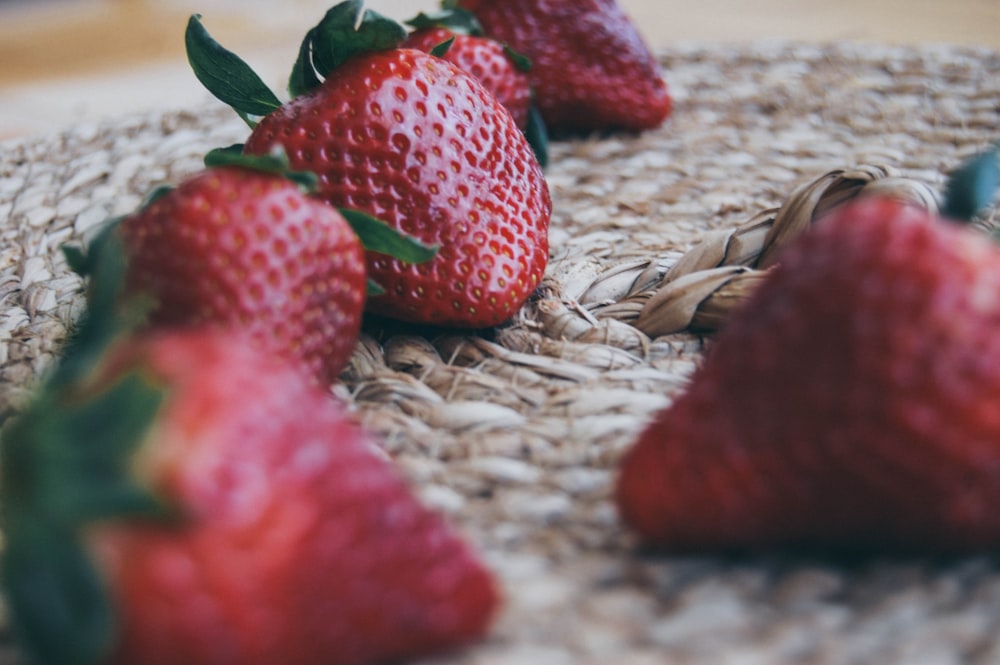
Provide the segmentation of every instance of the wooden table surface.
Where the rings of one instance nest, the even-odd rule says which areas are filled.
[[[299,38],[335,0],[287,0],[283,3],[261,0],[0,0],[0,139],[49,132],[73,122],[93,120],[121,113],[158,107],[177,108],[206,99],[184,59],[182,37],[189,14],[199,11],[215,37],[250,61],[269,83],[279,87],[294,57]],[[1000,0],[755,0],[703,0],[694,3],[677,0],[619,0],[654,48],[688,40],[731,42],[767,39],[790,39],[816,42],[854,40],[894,43],[940,42],[1000,47]],[[369,0],[368,6],[400,20],[438,5],[438,0]]]

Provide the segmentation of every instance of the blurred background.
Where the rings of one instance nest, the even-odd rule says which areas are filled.
[[[191,107],[209,99],[187,66],[183,51],[183,31],[190,13],[201,13],[206,26],[221,43],[240,54],[275,88],[282,89],[301,37],[336,0],[137,0],[0,0],[0,139],[51,132],[69,124],[137,111]],[[1000,0],[833,0],[619,0],[654,49],[681,41],[737,42],[766,39],[791,39],[817,42],[851,40],[899,44],[925,42],[961,44],[1000,48]],[[439,6],[439,0],[368,0],[367,6],[399,20]]]

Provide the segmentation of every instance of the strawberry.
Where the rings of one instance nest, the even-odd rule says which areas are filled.
[[[782,251],[781,260],[750,299],[727,321],[686,391],[650,423],[623,459],[615,497],[623,518],[648,544],[672,550],[793,546],[815,548],[960,551],[1000,546],[1000,415],[996,405],[1000,383],[1000,251],[986,235],[896,200],[867,197],[841,206]],[[962,208],[951,203],[943,209],[948,216]]]
[[[404,27],[369,11],[362,12],[360,2],[350,0],[334,7],[305,38],[290,81],[292,100],[282,104],[238,58],[215,43],[194,16],[187,32],[189,57],[199,78],[221,99],[232,105],[254,127],[243,149],[249,154],[265,154],[280,146],[295,167],[315,172],[319,179],[318,195],[334,206],[358,209],[425,243],[439,247],[436,258],[417,267],[369,250],[367,256],[368,275],[386,289],[384,295],[369,300],[368,310],[406,321],[472,328],[491,327],[510,318],[539,285],[548,260],[548,226],[552,208],[549,191],[537,159],[509,112],[475,79],[452,64],[417,50],[396,48],[406,35]],[[233,94],[230,86],[217,85],[220,80],[246,81],[247,92]]]
[[[131,260],[126,282],[130,291],[147,293],[155,300],[150,323],[159,326],[239,326],[249,330],[261,348],[299,362],[325,384],[332,383],[349,360],[358,338],[365,299],[366,276],[362,246],[348,222],[338,211],[306,195],[297,184],[281,175],[238,166],[220,166],[199,172],[120,222],[118,228]]]
[[[152,331],[138,337],[107,334],[107,318],[90,314],[66,357],[30,407],[4,430],[0,453],[4,515],[3,579],[15,630],[38,663],[317,665],[357,665],[419,656],[476,640],[487,630],[499,600],[492,575],[440,516],[420,505],[369,436],[353,423],[339,403],[279,357],[259,353],[243,333],[207,328]],[[111,347],[106,353],[92,351],[95,341]]]
[[[658,63],[632,22],[615,0],[456,0],[450,0],[445,6],[456,6],[471,12],[483,27],[484,34],[506,44],[529,59],[532,64],[529,77],[540,113],[548,130],[554,134],[615,130],[642,131],[660,126],[671,113],[672,101]]]
[[[453,13],[442,16],[422,14],[407,23],[417,28],[399,45],[404,48],[410,48],[434,54],[454,64],[480,81],[511,114],[519,128],[526,130],[528,126],[529,111],[531,104],[531,91],[527,72],[531,65],[526,59],[515,54],[498,42],[477,34],[476,24],[454,23]]]

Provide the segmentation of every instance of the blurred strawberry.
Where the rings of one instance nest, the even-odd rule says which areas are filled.
[[[324,384],[333,382],[352,354],[358,338],[366,292],[366,275],[362,246],[348,222],[334,208],[312,198],[285,176],[244,166],[220,166],[197,173],[126,218],[118,225],[131,261],[126,283],[129,290],[150,295],[154,302],[150,321],[157,326],[197,327],[207,325],[248,330],[261,349],[302,364]]]
[[[485,35],[505,44],[532,61],[529,77],[540,113],[548,130],[554,134],[617,130],[647,130],[661,125],[672,111],[672,102],[658,63],[632,22],[615,0],[447,0],[445,7],[456,6],[471,12],[481,24]]]
[[[829,548],[952,551],[990,549],[1000,542],[1000,411],[996,407],[1000,385],[1000,250],[988,236],[896,200],[872,197],[845,204],[786,249],[760,289],[727,321],[686,393],[655,418],[623,459],[616,497],[623,518],[648,544],[672,550],[798,546]],[[991,200],[998,169],[994,152],[953,178],[944,214],[970,213]],[[973,193],[976,205],[960,205],[957,195]]]
[[[155,665],[290,664],[358,665],[419,656],[476,640],[487,630],[498,603],[497,587],[475,555],[437,515],[420,506],[369,437],[355,426],[339,404],[283,361],[257,351],[242,334],[200,329],[162,332],[113,342],[110,352],[82,365],[71,354],[24,414],[5,429],[2,440],[3,578],[15,629],[38,663],[108,663]]]
[[[437,55],[454,64],[480,81],[511,114],[519,128],[527,130],[532,95],[527,73],[530,68],[530,61],[496,41],[481,35],[481,29],[470,14],[455,10],[430,14],[422,13],[407,23],[415,28],[399,46],[403,48],[411,48]]]

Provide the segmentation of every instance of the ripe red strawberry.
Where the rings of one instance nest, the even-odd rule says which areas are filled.
[[[401,47],[414,49],[430,53],[444,43],[454,40],[440,57],[454,64],[480,81],[511,114],[521,131],[527,130],[529,109],[531,104],[531,91],[527,71],[521,68],[508,51],[499,42],[482,36],[457,33],[447,27],[439,26],[429,26],[416,29],[401,43]]]
[[[3,440],[4,580],[16,627],[41,663],[90,662],[154,665],[313,665],[356,665],[421,656],[479,638],[487,630],[499,598],[491,575],[442,519],[419,504],[367,434],[354,425],[338,403],[281,360],[256,351],[241,335],[201,329],[190,331],[165,331],[117,344],[107,359],[70,383],[49,384],[32,409],[5,431]]]
[[[224,89],[213,90],[246,117],[263,114],[244,146],[247,154],[264,154],[280,146],[287,154],[293,167],[315,172],[320,180],[318,195],[334,206],[360,210],[425,243],[439,246],[436,258],[416,267],[371,251],[366,258],[370,277],[387,291],[367,304],[371,311],[404,320],[441,325],[481,328],[508,320],[540,283],[548,258],[547,230],[551,211],[550,194],[536,157],[508,111],[474,78],[453,65],[423,52],[395,47],[406,35],[404,27],[370,12],[361,13],[361,3],[352,0],[335,6],[305,39],[289,85],[295,98],[283,105],[275,99],[259,105],[264,92],[235,97]],[[211,68],[233,65],[231,53],[217,59],[219,49],[195,18],[188,29],[189,54],[200,79],[211,87],[221,78]],[[235,66],[246,80],[245,63]]]
[[[357,341],[365,299],[366,277],[362,247],[352,228],[336,210],[306,195],[294,182],[280,175],[241,167],[229,166],[208,169],[193,176],[122,221],[119,228],[131,259],[127,288],[152,295],[155,305],[150,317],[154,325],[243,327],[250,331],[260,348],[301,363],[324,383],[333,382],[350,358]]]
[[[671,550],[784,546],[948,550],[968,550],[1000,546],[1000,411],[996,407],[1000,382],[1000,251],[988,237],[892,199],[867,199],[845,205],[784,251],[781,261],[752,298],[726,323],[686,393],[655,418],[623,460],[616,499],[625,522],[650,544]]]
[[[473,13],[483,27],[484,34],[506,44],[531,60],[529,75],[539,110],[548,130],[555,134],[611,130],[647,130],[661,125],[670,114],[672,102],[658,63],[632,22],[615,0],[460,0],[449,2]]]

